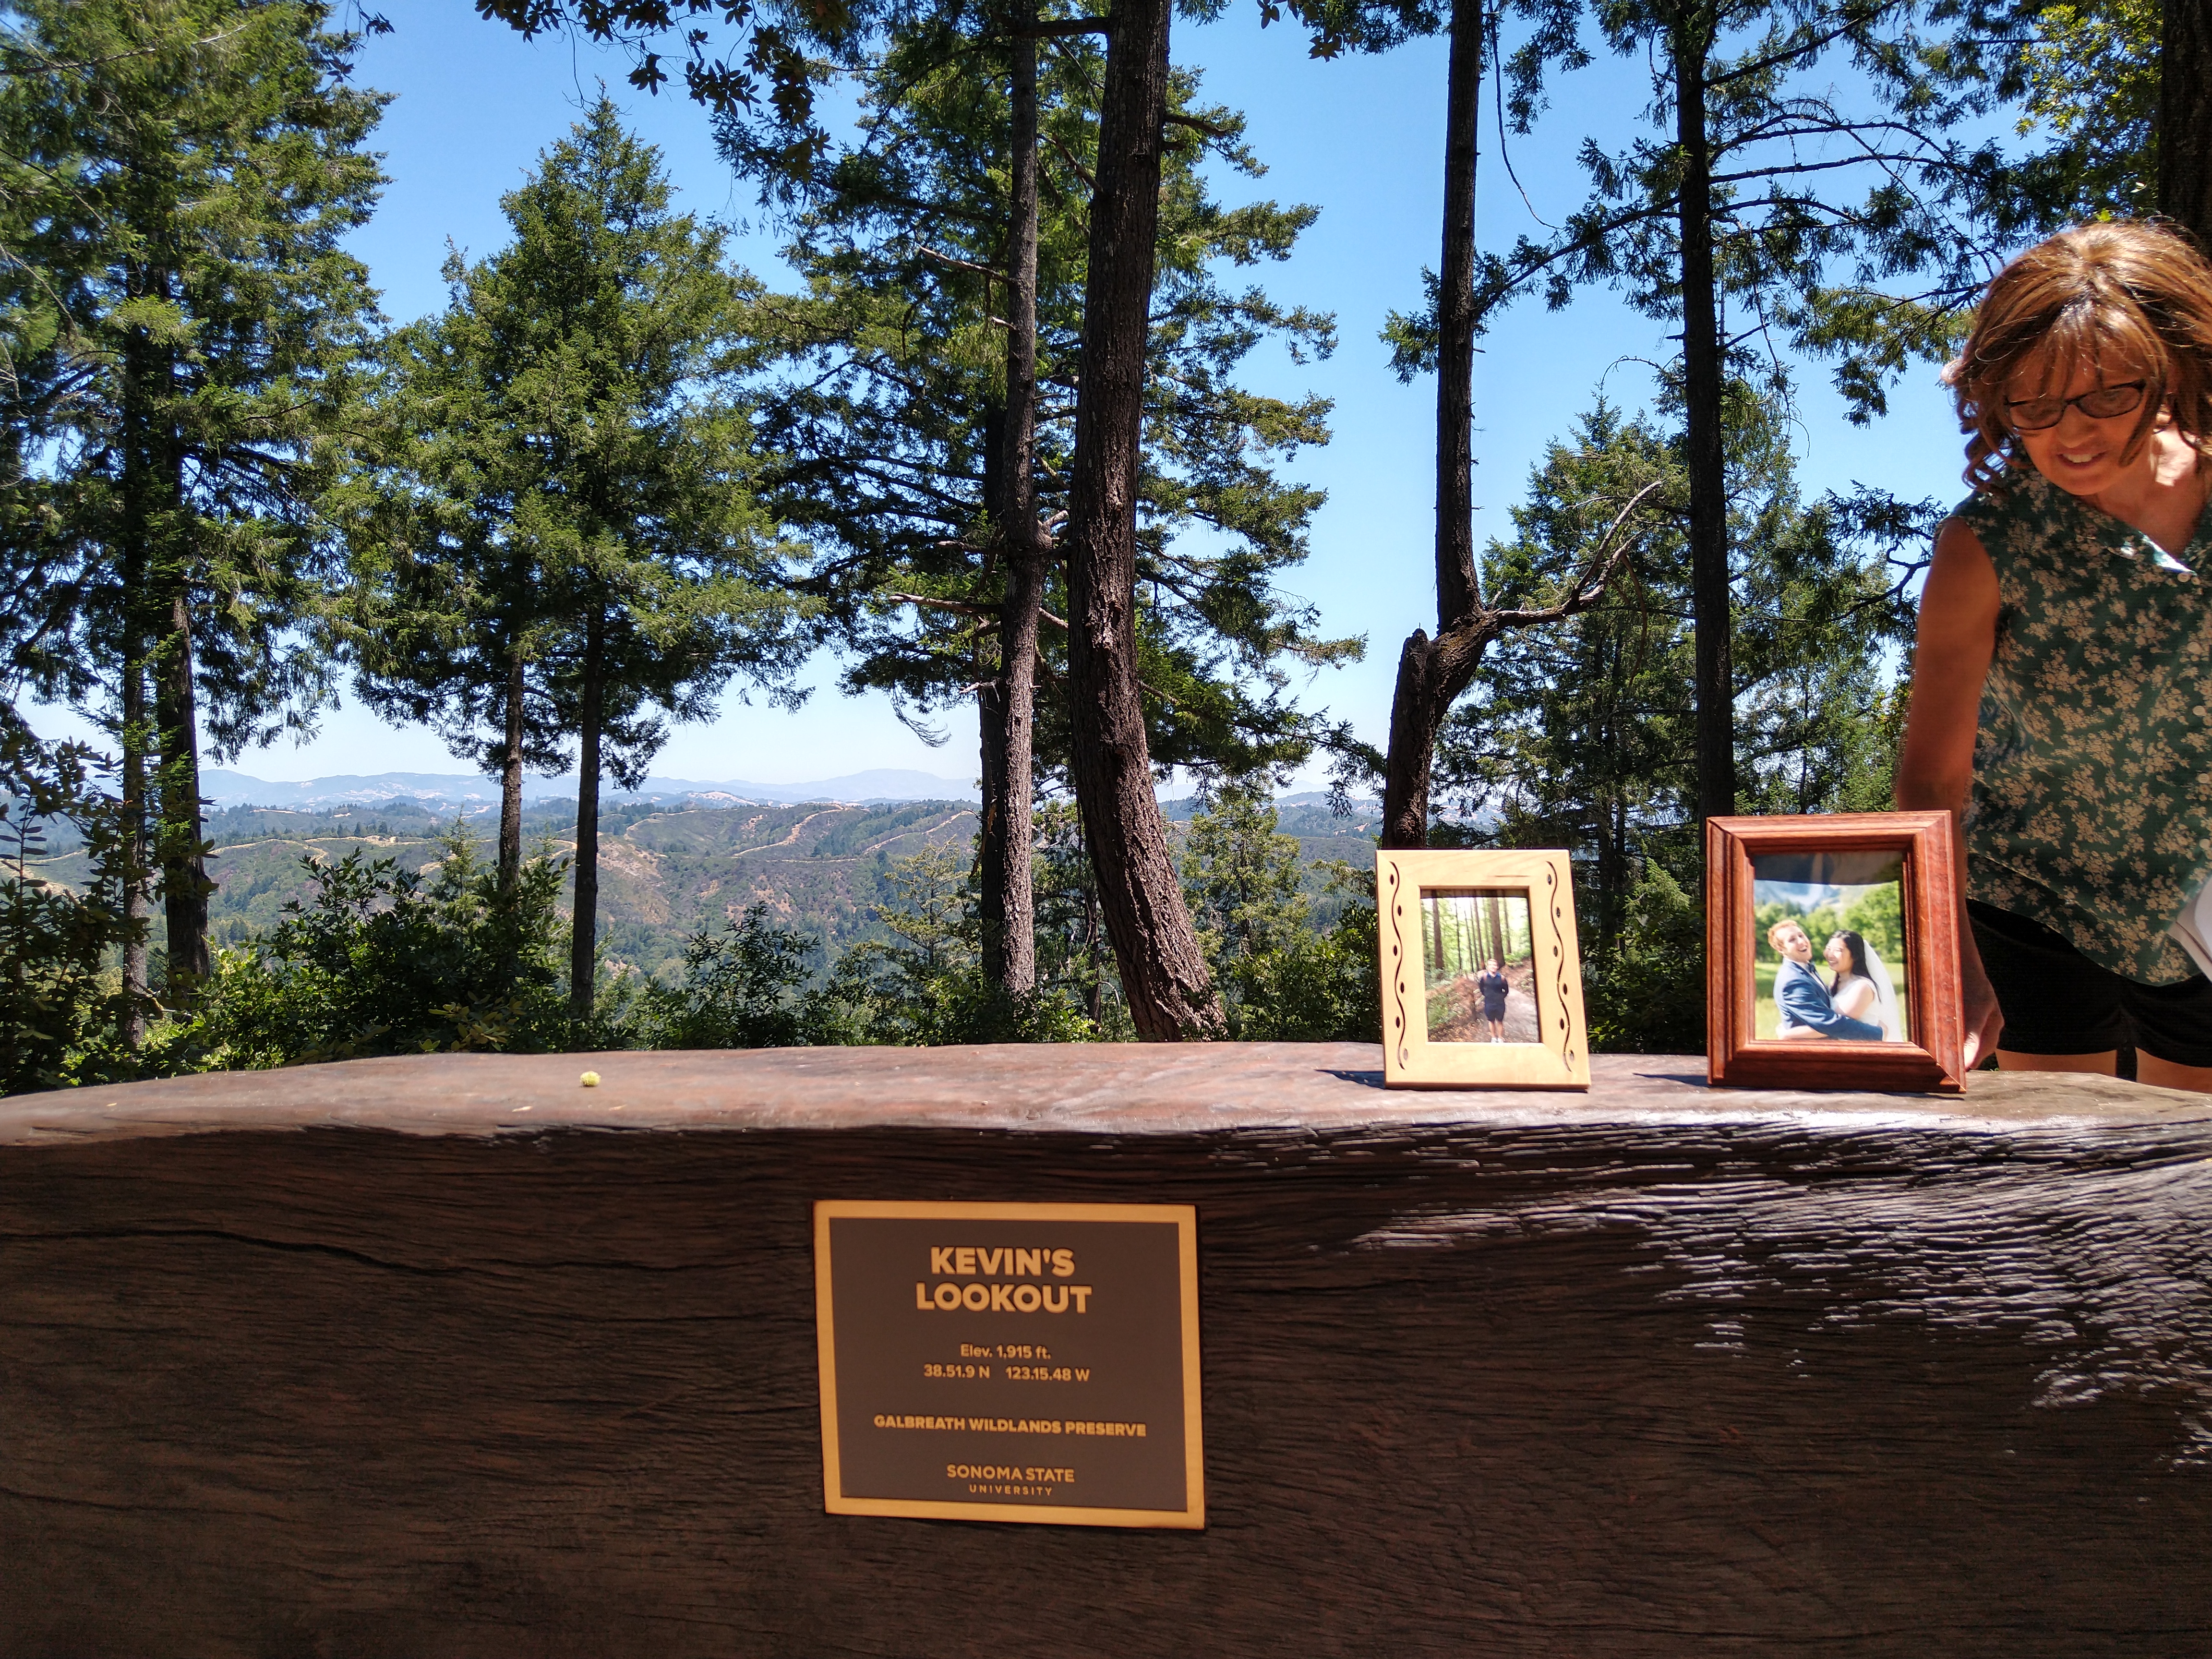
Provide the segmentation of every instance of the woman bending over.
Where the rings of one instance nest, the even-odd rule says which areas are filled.
[[[2209,470],[2199,441],[2212,430],[2212,267],[2179,235],[2147,225],[2102,224],[2068,230],[2020,256],[1991,283],[1962,356],[1947,371],[1966,433],[1971,495],[1941,526],[1919,612],[1910,717],[1895,788],[1900,808],[1951,810],[1961,834],[1961,963],[1967,1065],[1993,1049],[2004,1067],[2112,1073],[2118,1048],[2135,1046],[2142,1082],[2212,1091],[2212,988],[2201,968],[2212,914],[2196,921],[2212,861],[2212,541],[2204,521]]]

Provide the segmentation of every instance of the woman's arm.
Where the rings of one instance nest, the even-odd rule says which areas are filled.
[[[1876,1000],[1875,988],[1870,980],[1854,977],[1832,1000],[1838,1012],[1855,1018],[1869,1018],[1868,1011]]]
[[[1994,1050],[2003,1023],[1966,915],[1966,854],[1958,819],[1968,796],[1981,698],[1994,648],[2000,596],[1994,566],[1972,530],[1954,516],[1941,526],[1919,609],[1907,727],[1895,777],[1895,801],[1900,810],[1948,811],[1954,822],[1966,1066],[1971,1069]]]

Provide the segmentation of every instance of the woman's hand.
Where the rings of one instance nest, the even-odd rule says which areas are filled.
[[[1995,1052],[2004,1022],[1995,994],[1981,963],[1972,934],[1963,915],[1963,906],[1960,919],[1960,985],[1962,1022],[1965,1036],[1963,1067],[1969,1072]]]

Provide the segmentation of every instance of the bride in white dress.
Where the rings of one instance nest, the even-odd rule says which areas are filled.
[[[1842,930],[1832,936],[1822,954],[1833,975],[1828,988],[1837,1012],[1880,1026],[1884,1042],[1901,1041],[1902,1030],[1893,987],[1884,963],[1858,933]]]

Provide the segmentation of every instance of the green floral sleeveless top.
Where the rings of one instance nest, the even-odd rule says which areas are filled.
[[[2212,517],[2208,511],[2178,562],[2136,532],[2024,468],[1957,507],[1994,562],[2001,598],[1994,655],[1980,709],[1972,794],[1964,817],[1970,896],[2050,927],[2099,964],[2131,980],[2159,985],[2187,978],[2196,966],[2166,929],[2212,869]]]

